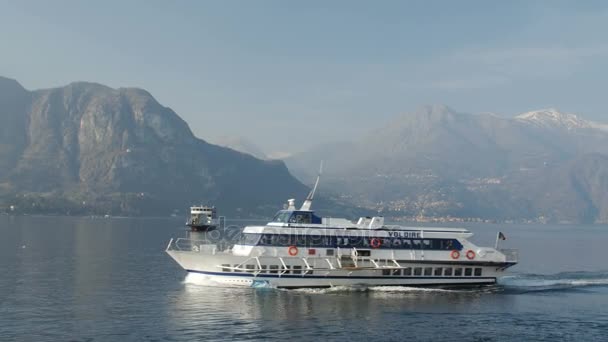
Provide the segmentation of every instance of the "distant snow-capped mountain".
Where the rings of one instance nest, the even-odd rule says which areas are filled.
[[[586,120],[575,114],[568,113],[564,113],[552,108],[548,109],[545,109],[527,112],[516,116],[515,119],[521,122],[530,123],[541,127],[550,128],[581,129],[599,129],[608,131],[608,125]]]
[[[608,154],[608,126],[552,109],[533,111],[512,118],[493,114],[472,114],[459,112],[442,105],[428,105],[400,115],[384,125],[370,130],[369,134],[342,143],[324,144],[284,160],[291,172],[303,181],[313,178],[319,160],[324,160],[324,188],[359,205],[376,210],[411,216],[426,215],[499,219],[537,219],[559,222],[608,222]]]

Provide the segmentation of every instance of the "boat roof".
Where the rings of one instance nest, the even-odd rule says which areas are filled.
[[[425,236],[429,237],[449,236],[468,237],[473,236],[471,232],[464,228],[432,227],[416,227],[388,226],[378,229],[360,228],[354,227],[333,227],[322,224],[312,224],[302,225],[286,224],[282,225],[272,224],[261,226],[248,226],[244,228],[243,233],[286,234],[311,235],[321,235],[326,234],[333,235],[337,234],[356,235],[360,235],[391,236],[390,232],[404,232],[403,236],[409,236],[413,234],[420,237]],[[432,233],[432,236],[427,235]]]

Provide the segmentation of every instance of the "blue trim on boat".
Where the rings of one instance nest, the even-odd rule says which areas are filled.
[[[223,272],[214,272],[191,270],[187,269],[186,272],[220,276],[236,276],[262,278],[295,278],[300,279],[304,278],[333,279],[406,279],[462,279],[485,280],[491,280],[496,281],[496,277],[492,277],[458,276],[460,277],[452,276],[335,276],[313,275],[290,275],[268,274],[258,274],[257,276],[251,273]]]

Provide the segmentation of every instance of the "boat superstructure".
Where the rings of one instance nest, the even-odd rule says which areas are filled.
[[[414,227],[385,225],[383,217],[363,217],[356,221],[339,218],[320,218],[310,208],[318,180],[315,186],[300,209],[296,209],[294,200],[290,199],[286,209],[279,211],[272,220],[265,225],[245,227],[239,239],[231,247],[223,249],[216,245],[190,239],[172,239],[165,251],[188,272],[202,274],[219,284],[251,286],[268,286],[281,288],[324,287],[344,285],[391,286],[441,286],[494,284],[507,268],[517,264],[517,250],[477,246],[468,240],[473,234],[465,228],[444,228]]]
[[[189,227],[194,231],[204,231],[216,228],[218,223],[217,216],[217,209],[213,206],[206,206],[201,205],[190,207],[190,216],[186,224]]]

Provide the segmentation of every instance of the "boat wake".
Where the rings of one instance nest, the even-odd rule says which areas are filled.
[[[466,294],[494,293],[495,294],[517,294],[545,292],[566,291],[570,291],[593,287],[608,287],[608,272],[568,272],[550,275],[528,274],[517,274],[503,277],[498,280],[498,284],[492,285],[469,288],[455,287],[451,288],[394,286],[339,286],[323,289],[306,289],[288,290],[293,291],[315,294],[328,294],[362,292],[394,294],[423,293]]]
[[[208,276],[203,274],[193,273],[188,273],[184,279],[183,284],[187,285],[191,285],[211,287],[243,287],[241,286],[234,285],[222,283],[215,281]]]
[[[366,292],[373,293],[398,294],[417,293],[441,293],[445,294],[487,293],[518,294],[563,291],[570,291],[594,287],[608,287],[608,272],[567,272],[550,275],[530,274],[517,274],[501,277],[496,285],[483,286],[471,288],[455,287],[451,288],[431,287],[387,286],[367,286],[363,285],[335,286],[328,288],[307,288],[284,290],[291,292],[314,294],[337,294],[360,293]],[[189,273],[182,283],[189,285],[220,287],[237,287],[242,288],[243,286],[234,285],[218,282],[203,274]],[[276,289],[266,281],[258,281],[250,286],[257,289]]]
[[[591,287],[601,287],[608,286],[608,272],[565,272],[552,275],[524,274],[517,274],[503,277],[499,279],[497,287],[502,288],[503,292],[510,293],[545,292],[556,291],[565,291],[574,290]]]
[[[306,288],[289,290],[288,291],[300,292],[314,294],[324,294],[347,293],[365,292],[376,293],[388,293],[386,294],[395,293],[395,294],[402,293],[417,293],[424,292],[433,293],[431,292],[446,293],[471,292],[471,290],[458,289],[414,287],[404,286],[374,286],[355,285],[351,286],[336,286],[328,288],[316,289],[310,289]]]

